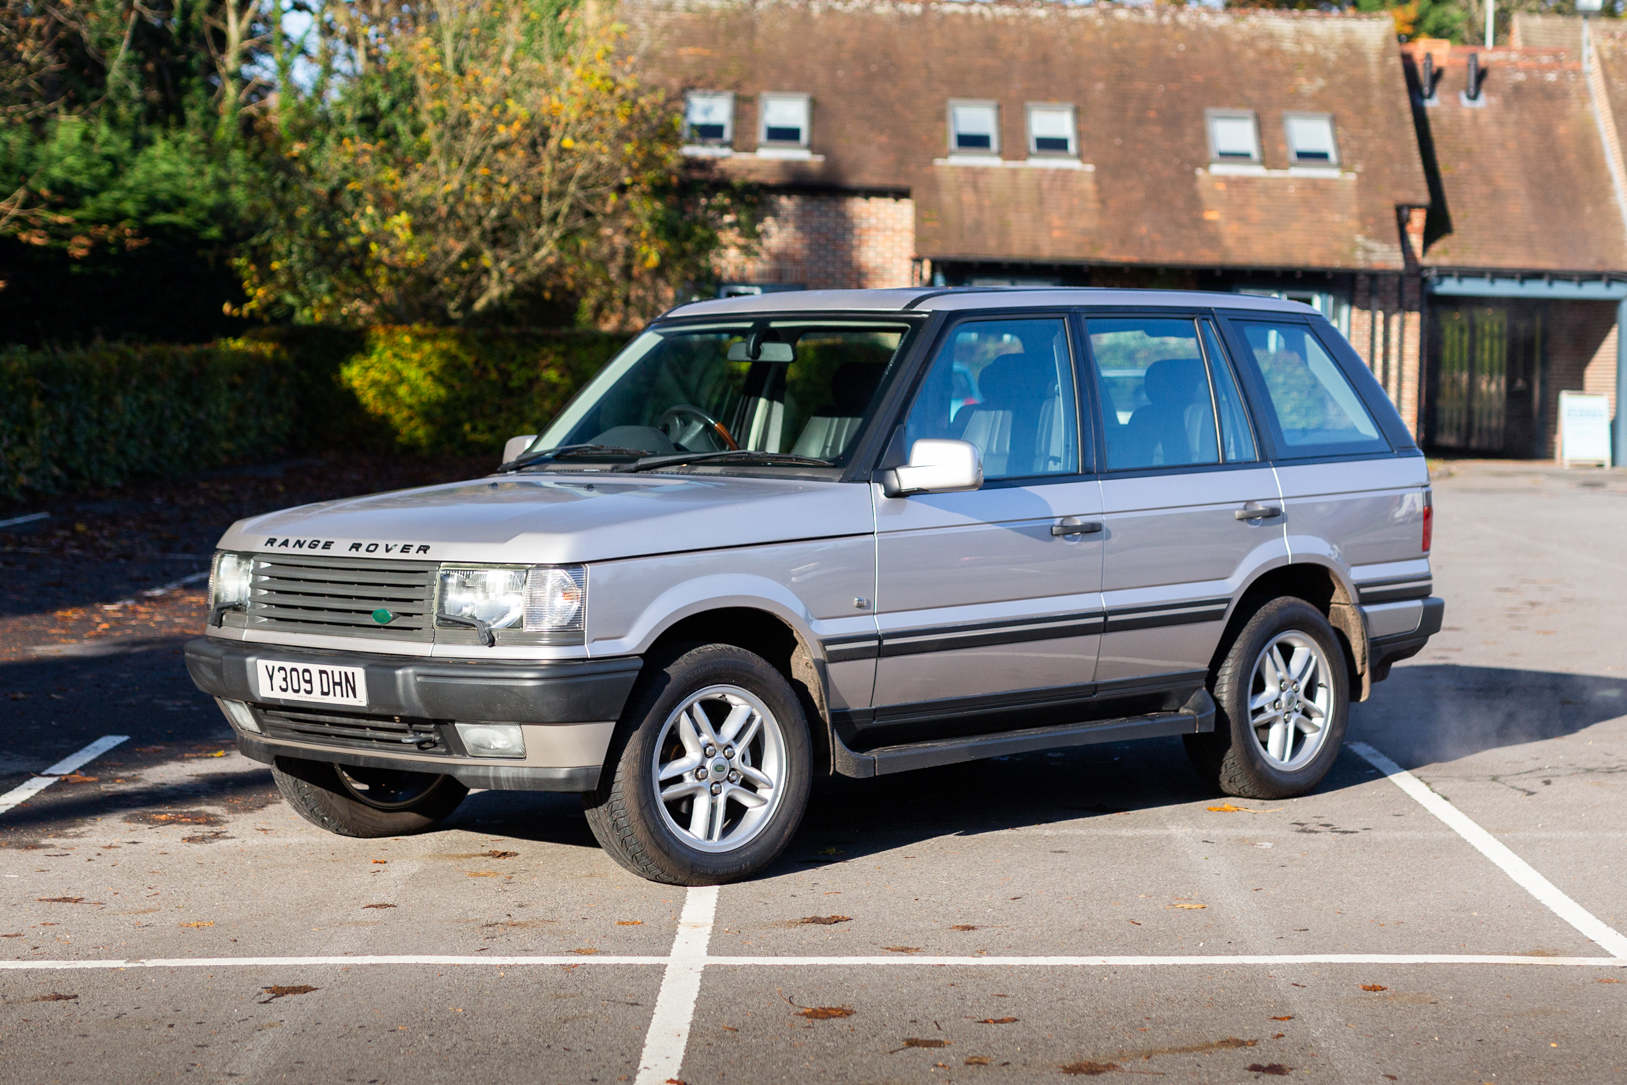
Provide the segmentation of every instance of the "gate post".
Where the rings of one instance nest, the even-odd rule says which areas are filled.
[[[1627,299],[1618,302],[1617,317],[1617,336],[1615,397],[1616,409],[1613,423],[1612,466],[1627,466]]]

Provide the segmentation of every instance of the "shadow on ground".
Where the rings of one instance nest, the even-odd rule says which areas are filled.
[[[1386,682],[1376,686],[1369,701],[1353,707],[1348,737],[1373,744],[1406,768],[1453,760],[1488,750],[1566,736],[1603,721],[1627,716],[1627,680],[1556,672],[1441,664],[1397,667]]]

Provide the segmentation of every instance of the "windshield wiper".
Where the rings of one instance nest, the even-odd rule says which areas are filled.
[[[745,450],[726,450],[713,452],[682,453],[673,455],[646,456],[631,464],[620,465],[612,469],[617,472],[639,472],[657,470],[668,467],[701,463],[728,463],[759,464],[771,466],[798,466],[835,467],[833,463],[824,459],[785,453]]]
[[[499,466],[496,473],[510,473],[531,466],[553,462],[558,459],[582,457],[586,454],[593,455],[629,456],[637,458],[648,457],[650,450],[618,446],[586,443],[560,446],[532,456],[521,458]]]

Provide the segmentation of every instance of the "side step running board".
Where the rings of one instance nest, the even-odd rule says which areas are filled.
[[[1036,728],[855,751],[849,748],[832,732],[834,767],[839,775],[861,778],[1023,753],[1135,739],[1210,732],[1215,728],[1215,706],[1207,690],[1199,690],[1180,711],[1097,721],[1056,727]]]

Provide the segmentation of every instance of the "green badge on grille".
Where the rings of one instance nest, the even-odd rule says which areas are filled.
[[[395,619],[395,615],[387,609],[381,608],[374,611],[371,616],[375,622],[381,625],[386,625]]]

